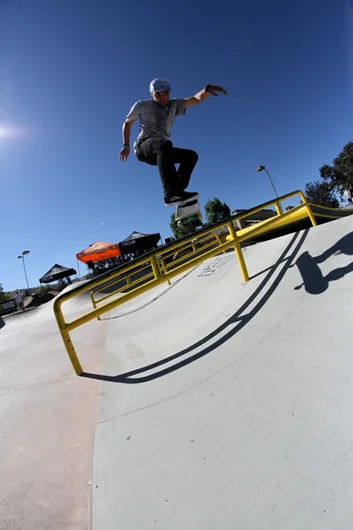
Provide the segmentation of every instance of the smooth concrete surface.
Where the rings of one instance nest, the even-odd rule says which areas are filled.
[[[3,317],[0,334],[0,530],[86,530],[90,527],[92,463],[92,457],[98,386],[97,382],[75,377],[57,328],[52,308],[52,301],[45,305],[30,311]],[[105,324],[96,321],[75,331],[74,338],[82,360],[88,369],[99,370],[104,346]],[[81,297],[67,304],[67,314],[74,316],[90,306],[88,298]]]
[[[353,357],[352,334],[353,284],[353,219],[347,218],[244,249],[251,280],[244,285],[234,254],[230,253],[209,260],[175,283],[170,289],[151,292],[118,308],[106,317],[106,340],[102,371],[106,380],[101,381],[94,449],[93,498],[93,530],[132,529],[171,529],[324,530],[353,528]]]

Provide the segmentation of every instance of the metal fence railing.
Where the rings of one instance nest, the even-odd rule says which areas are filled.
[[[153,288],[176,277],[206,260],[230,249],[234,248],[244,283],[249,280],[249,275],[241,247],[241,243],[255,236],[268,231],[281,219],[285,223],[288,218],[298,211],[309,218],[312,225],[316,227],[316,221],[309,204],[302,192],[299,190],[274,200],[205,228],[180,240],[159,248],[129,263],[123,265],[58,296],[54,301],[53,309],[64,344],[76,374],[81,374],[83,370],[71,339],[70,332],[76,328],[127,302]],[[91,293],[92,309],[80,316],[70,321],[66,321],[62,309],[63,303],[87,291]],[[234,222],[257,212],[269,206],[274,206],[277,214],[270,218],[241,230],[236,231]],[[302,203],[288,211],[282,211],[281,202],[298,195]],[[217,232],[221,229],[225,229],[226,239],[223,243]]]

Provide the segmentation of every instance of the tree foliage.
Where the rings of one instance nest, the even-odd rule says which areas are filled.
[[[171,216],[170,227],[175,238],[175,239],[179,239],[187,235],[194,233],[198,228],[202,226],[202,222],[199,220],[192,221],[186,225],[182,227],[179,227],[176,220],[175,219],[175,214],[174,212]]]
[[[342,196],[345,189],[349,189],[353,193],[353,142],[348,142],[337,157],[333,161],[333,165],[324,164],[320,169],[320,175],[330,187],[330,188],[335,190]]]
[[[226,203],[222,202],[217,198],[212,199],[214,200],[210,200],[205,204],[206,220],[206,224],[211,225],[223,220],[227,218],[231,215],[231,211],[229,207]]]
[[[340,206],[339,202],[330,186],[327,182],[316,181],[307,183],[305,187],[305,194],[308,201],[312,203],[333,208],[336,208]]]
[[[0,302],[5,302],[11,299],[10,298],[4,291],[2,284],[0,282]]]
[[[101,260],[97,262],[90,262],[88,263],[88,267],[91,271],[93,276],[98,276],[116,267],[121,264],[121,260],[119,256],[117,257],[110,258],[103,260]]]

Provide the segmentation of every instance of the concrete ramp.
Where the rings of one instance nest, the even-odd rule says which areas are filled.
[[[107,332],[102,375],[91,373],[88,377],[101,378],[94,453],[93,502],[93,529],[98,530],[125,529],[231,530],[316,529],[351,528],[353,519],[352,497],[353,483],[353,357],[352,334],[353,284],[353,219],[347,218],[249,247],[244,251],[251,279],[244,285],[234,253],[223,254],[204,263],[173,283],[171,288],[162,287],[124,305],[103,318]]]
[[[2,483],[0,490],[0,530],[7,530],[72,530],[86,530],[90,525],[90,489],[92,456],[98,386],[97,382],[76,377],[63,347],[53,314],[52,302],[34,309],[0,318],[0,472]],[[75,331],[85,364],[89,369],[99,371],[105,336],[105,324],[96,321]],[[68,302],[68,314],[73,317],[90,307],[90,298],[82,296]]]

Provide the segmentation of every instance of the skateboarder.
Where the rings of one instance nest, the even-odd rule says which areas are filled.
[[[24,294],[20,293],[17,291],[14,299],[17,305],[17,310],[21,309],[24,310],[23,295]]]
[[[130,153],[130,134],[132,125],[138,118],[140,123],[140,132],[133,145],[135,155],[138,160],[158,167],[164,193],[164,202],[168,206],[198,197],[198,193],[185,191],[188,186],[191,175],[198,159],[198,154],[194,150],[176,148],[169,139],[171,135],[171,130],[175,117],[185,114],[187,109],[204,101],[211,94],[218,97],[218,92],[228,95],[222,87],[209,84],[203,89],[192,97],[181,99],[176,98],[170,99],[171,86],[167,80],[156,78],[150,84],[150,92],[153,99],[138,101],[133,105],[124,122],[122,130],[123,140],[123,146],[118,156],[122,161],[126,161]],[[179,164],[180,169],[176,170],[175,164]]]

